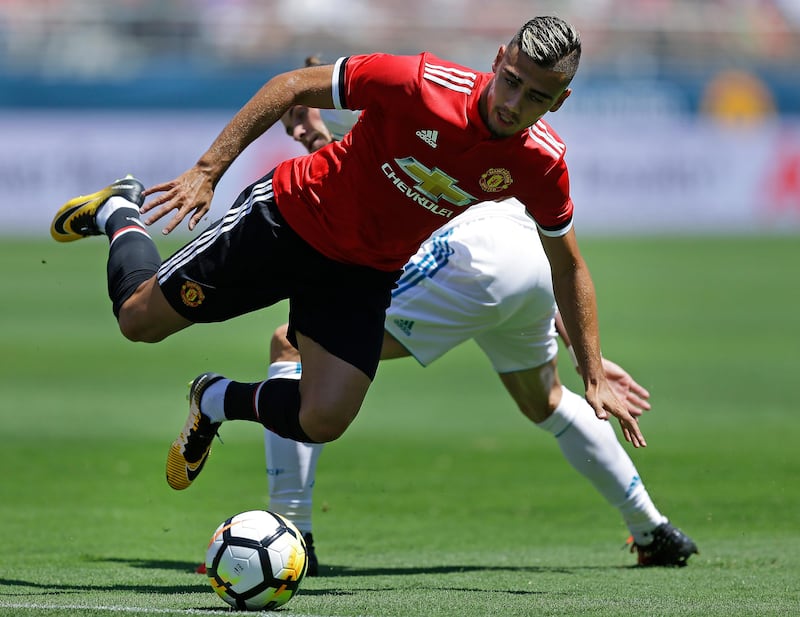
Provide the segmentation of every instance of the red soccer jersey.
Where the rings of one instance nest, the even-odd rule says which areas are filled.
[[[573,206],[570,196],[564,143],[544,120],[513,137],[494,139],[479,114],[479,96],[492,77],[425,53],[415,56],[365,55],[339,59],[334,68],[334,99],[336,107],[363,111],[359,120],[341,142],[335,142],[314,153],[283,162],[275,170],[273,184],[277,206],[289,224],[306,242],[331,259],[389,271],[400,269],[430,233],[474,203],[514,196],[524,203],[544,234],[556,236],[566,233],[571,226]]]

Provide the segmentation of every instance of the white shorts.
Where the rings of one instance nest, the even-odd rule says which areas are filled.
[[[488,357],[497,373],[505,373],[537,367],[553,359],[558,349],[554,319],[556,307],[553,293],[550,267],[541,245],[536,226],[518,201],[510,200],[476,205],[434,233],[420,248],[405,267],[387,314],[385,327],[424,367],[464,341],[474,339]]]

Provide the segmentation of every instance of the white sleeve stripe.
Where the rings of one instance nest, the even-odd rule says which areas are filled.
[[[446,67],[441,65],[437,65],[429,63],[425,63],[426,68],[436,69],[454,74],[463,76],[474,80],[477,76],[474,72],[470,72],[464,71],[451,67]]]
[[[539,136],[531,128],[529,131],[529,135],[533,141],[537,142],[540,145],[557,159],[560,159],[564,154],[565,149],[563,144],[554,143]]]
[[[542,139],[547,141],[552,144],[552,146],[558,149],[564,149],[565,145],[553,136],[545,125],[540,122],[538,122],[531,127],[531,131],[539,135]]]
[[[469,94],[472,92],[472,88],[468,87],[459,86],[453,83],[429,74],[425,72],[424,78],[428,80],[438,84],[448,89],[458,92]]]
[[[472,86],[475,84],[475,75],[469,74],[465,74],[460,71],[458,76],[442,68],[426,64],[424,73],[427,75],[435,75],[449,80],[457,84]],[[459,75],[465,75],[463,77]]]
[[[538,143],[546,150],[550,153],[556,158],[561,158],[562,153],[555,149],[548,143],[536,137],[535,135],[531,134],[532,139]]]
[[[343,75],[341,75],[344,69],[344,63],[347,57],[341,57],[335,62],[334,67],[331,86],[332,86],[332,93],[334,108],[340,110],[345,109],[343,97],[344,93],[340,90],[340,84],[343,83]]]
[[[538,122],[530,127],[529,131],[532,138],[543,145],[548,145],[552,149],[563,154],[566,148],[565,144],[564,144],[558,140],[548,131],[546,126]]]

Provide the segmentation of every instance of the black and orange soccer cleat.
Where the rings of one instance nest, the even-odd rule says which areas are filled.
[[[96,220],[96,214],[99,208],[111,197],[120,196],[141,207],[144,201],[143,193],[144,187],[140,181],[131,175],[118,180],[101,190],[88,195],[75,197],[63,205],[56,214],[51,224],[50,232],[52,237],[58,242],[70,242],[90,236],[103,234],[104,230],[99,229]]]
[[[639,566],[654,566],[685,567],[691,554],[700,554],[694,541],[679,529],[666,522],[658,526],[652,533],[653,541],[647,545],[641,546],[635,543],[632,538],[629,538],[630,550],[637,553],[637,561]]]
[[[224,378],[220,375],[208,372],[200,375],[191,382],[189,389],[189,414],[183,429],[169,449],[166,466],[166,476],[168,484],[175,490],[182,490],[188,488],[200,473],[209,455],[212,442],[221,423],[215,423],[200,412],[200,402],[203,392],[212,384]]]

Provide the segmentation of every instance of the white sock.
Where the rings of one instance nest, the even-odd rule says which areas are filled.
[[[134,203],[118,195],[111,197],[102,205],[98,209],[95,215],[95,221],[99,229],[104,233],[108,220],[112,213],[121,208],[127,208],[134,209],[139,215],[139,207]]]
[[[224,378],[215,382],[206,388],[202,396],[200,406],[202,414],[207,416],[212,422],[219,423],[223,422],[227,419],[224,414],[224,400],[227,387],[231,380]]]
[[[322,450],[323,444],[310,444],[297,442],[279,436],[269,430],[265,430],[265,445],[270,509],[285,516],[295,524],[303,534],[310,533],[312,529],[312,498],[317,462]],[[301,364],[294,362],[275,362],[269,366],[267,378],[300,379],[301,373]]]
[[[584,399],[562,386],[562,400],[550,417],[536,425],[555,436],[564,456],[575,469],[585,476],[608,502],[619,510],[636,543],[642,545],[650,544],[650,533],[656,527],[667,520],[654,505],[632,461],[618,440],[610,421],[599,420],[592,409]]]
[[[275,378],[294,379],[299,380],[302,373],[302,367],[299,362],[283,361],[271,363],[268,369],[267,380]]]

